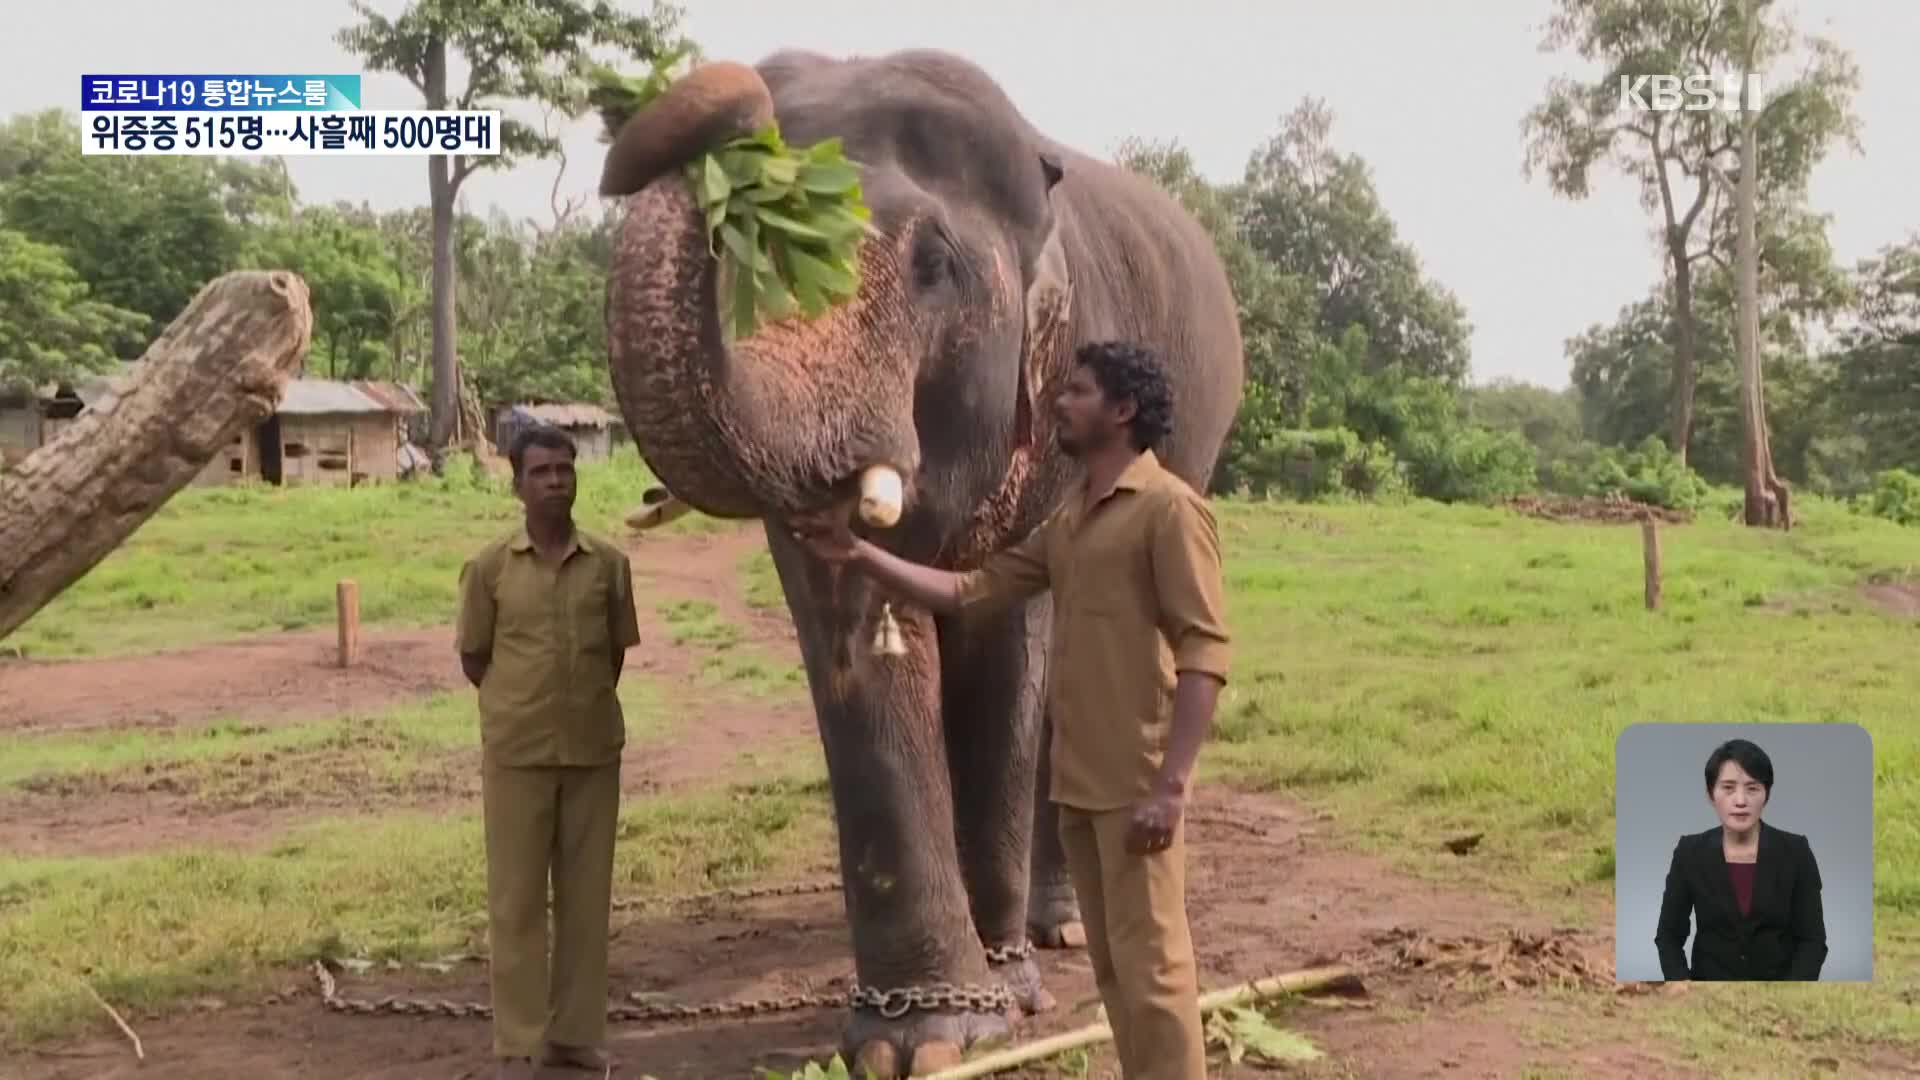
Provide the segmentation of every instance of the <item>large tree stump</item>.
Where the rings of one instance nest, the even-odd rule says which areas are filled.
[[[0,477],[0,640],[94,567],[191,480],[235,435],[260,423],[277,407],[283,383],[304,362],[313,329],[308,290],[302,278],[288,272],[231,272],[208,284],[148,349],[121,393],[84,413],[56,438]]]

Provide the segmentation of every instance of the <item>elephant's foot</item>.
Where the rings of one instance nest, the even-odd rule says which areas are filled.
[[[1030,1017],[1053,1009],[1057,1001],[1045,987],[1039,969],[1029,954],[999,962],[990,962],[990,970],[995,978],[1003,982],[1013,994],[1022,1011]]]
[[[843,1048],[850,1057],[853,1075],[864,1076],[869,1069],[876,1080],[896,1080],[901,1077],[922,1076],[962,1063],[962,1050],[982,1040],[1008,1037],[1012,1030],[1012,1016],[1003,1013],[914,1011],[892,1020],[873,1012],[861,1010],[854,1013],[843,1035]]]
[[[1048,949],[1082,949],[1086,943],[1086,931],[1070,885],[1062,883],[1052,887],[1036,887],[1031,891],[1027,918],[1029,935],[1036,946]]]

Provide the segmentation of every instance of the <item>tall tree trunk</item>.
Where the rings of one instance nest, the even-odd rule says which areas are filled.
[[[0,639],[11,632],[94,567],[202,470],[237,434],[253,429],[276,409],[285,379],[302,365],[311,342],[312,318],[305,281],[290,272],[231,272],[208,284],[150,347],[116,399],[89,410],[9,473],[0,474]]]
[[[459,370],[456,347],[455,262],[453,257],[454,189],[450,155],[433,155],[428,158],[432,239],[431,272],[431,449],[442,450],[460,438]],[[428,46],[425,67],[425,96],[428,109],[446,108],[446,42],[436,37]]]
[[[1790,526],[1785,487],[1774,472],[1765,413],[1759,346],[1759,307],[1757,283],[1756,193],[1757,183],[1757,112],[1750,100],[1747,79],[1742,80],[1740,173],[1736,190],[1736,279],[1737,291],[1736,350],[1742,390],[1744,506],[1744,522],[1750,526]],[[1755,36],[1752,24],[1752,2],[1748,0],[1746,5],[1749,39],[1743,73],[1752,69]]]
[[[1683,236],[1669,251],[1674,267],[1674,291],[1676,338],[1673,366],[1670,439],[1673,451],[1682,466],[1686,465],[1693,421],[1696,374],[1695,362],[1697,335],[1693,305],[1691,266]]]

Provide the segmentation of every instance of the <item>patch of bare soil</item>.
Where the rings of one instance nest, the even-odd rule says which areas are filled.
[[[479,797],[478,748],[415,761],[399,772],[380,767],[382,738],[369,728],[331,745],[206,763],[160,762],[128,770],[49,777],[0,796],[0,851],[25,855],[102,854],[191,845],[252,848],[309,819],[404,809],[472,809]],[[365,632],[361,661],[347,670],[335,667],[334,638],[323,634],[278,635],[134,658],[0,664],[1,729],[24,733],[78,732],[190,724],[232,714],[262,725],[368,712],[429,693],[465,687],[448,627],[424,631]],[[695,684],[698,650],[676,647],[652,600],[663,594],[712,601],[760,647],[797,660],[797,647],[785,614],[760,612],[740,600],[738,564],[764,540],[755,528],[721,534],[644,538],[631,545],[642,644],[629,653],[629,669],[663,681],[680,700],[706,703],[701,723],[677,725],[664,739],[631,738],[623,762],[623,790],[637,796],[711,782],[735,765],[741,750],[813,739],[812,716],[803,703],[736,702]]]
[[[747,604],[741,586],[741,566],[745,559],[766,546],[764,531],[758,523],[744,523],[726,532],[664,536],[654,533],[640,533],[627,544],[636,579],[636,599],[644,615],[659,594],[703,599],[715,604],[720,616],[746,633],[749,639],[796,663],[799,659],[797,639],[784,606],[770,612]]]
[[[471,812],[480,804],[478,748],[413,760],[401,774],[375,767],[348,746],[279,755],[269,753],[215,766],[171,762],[118,772],[61,775],[27,782],[18,793],[0,796],[0,852],[18,855],[104,855],[193,846],[254,850],[307,821],[408,810]],[[728,706],[696,725],[683,725],[661,740],[631,738],[623,756],[622,789],[630,798],[712,784],[736,764],[743,747],[774,749],[784,743],[804,744],[815,735],[810,714],[793,706]]]
[[[338,668],[336,638],[332,631],[268,635],[183,650],[114,658],[0,663],[0,730],[22,733],[172,726],[231,716],[249,720],[309,718],[368,711],[464,684],[448,627],[429,630],[365,633],[360,660],[351,669]]]
[[[1527,516],[1562,522],[1593,523],[1634,523],[1649,517],[1669,524],[1686,524],[1694,519],[1690,511],[1671,509],[1637,501],[1620,494],[1604,496],[1572,496],[1530,494],[1505,498],[1500,505]]]
[[[1920,618],[1920,581],[1887,580],[1871,582],[1861,587],[1861,595],[1869,603],[1882,610],[1901,617]]]
[[[1537,988],[1598,974],[1589,957],[1610,953],[1607,935],[1553,928],[1467,889],[1438,888],[1394,874],[1375,860],[1343,851],[1321,835],[1314,817],[1267,797],[1209,790],[1192,811],[1189,906],[1206,988],[1338,959],[1358,966],[1369,996],[1340,1008],[1299,1006],[1284,1021],[1314,1037],[1330,1057],[1298,1075],[1374,1077],[1515,1076],[1534,1066],[1555,1066],[1584,1077],[1646,1078],[1695,1075],[1662,1059],[1601,1015],[1628,1007],[1607,988],[1550,1000]],[[337,1013],[322,1007],[311,971],[284,972],[270,1000],[229,1001],[210,1011],[129,1019],[141,1033],[149,1060],[140,1066],[104,1017],[97,1034],[56,1050],[18,1054],[22,1078],[351,1076],[373,1078],[489,1076],[488,1024],[484,1019]],[[843,991],[852,967],[841,896],[819,892],[617,917],[611,962],[613,998],[688,1004]],[[615,1075],[682,1080],[754,1076],[756,1067],[786,1068],[831,1054],[844,1015],[836,1008],[809,1008],[757,1018],[614,1023],[610,1047],[623,1065]],[[340,976],[340,994],[361,1000],[392,996],[486,1002],[486,966],[471,962],[441,973],[416,968]],[[1020,1037],[1033,1038],[1086,1024],[1096,993],[1084,951],[1037,954],[1058,1008],[1021,1023]],[[1216,1076],[1253,1076],[1253,1069],[1221,1067]],[[1114,1067],[1103,1053],[1091,1076]],[[1550,1037],[1549,1021],[1566,1029]]]

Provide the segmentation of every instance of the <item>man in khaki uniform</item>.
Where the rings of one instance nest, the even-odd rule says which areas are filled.
[[[856,567],[913,602],[947,615],[1007,603],[1052,589],[1054,635],[1049,705],[1052,724],[1050,799],[1060,805],[1060,833],[1088,933],[1089,951],[1126,1080],[1205,1080],[1204,1038],[1197,998],[1197,973],[1184,902],[1183,811],[1190,775],[1225,679],[1230,652],[1216,523],[1203,498],[1161,465],[1149,447],[1168,434],[1172,394],[1155,356],[1136,346],[1108,343],[1084,346],[1056,406],[1060,447],[1085,466],[1086,486],[1029,536],[971,573],[954,574],[910,563],[852,536],[843,509],[796,520],[796,535],[824,559]]]
[[[494,1046],[501,1077],[534,1076],[533,1057],[540,1052],[547,1063],[604,1071],[608,937],[613,849],[619,808],[619,764],[626,733],[617,688],[626,649],[639,642],[629,559],[619,548],[574,526],[571,513],[576,493],[575,444],[556,429],[537,427],[523,431],[510,448],[515,490],[525,509],[524,528],[487,546],[463,566],[457,644],[465,674],[479,690]],[[547,909],[551,875],[554,933],[551,970],[548,965]]]

